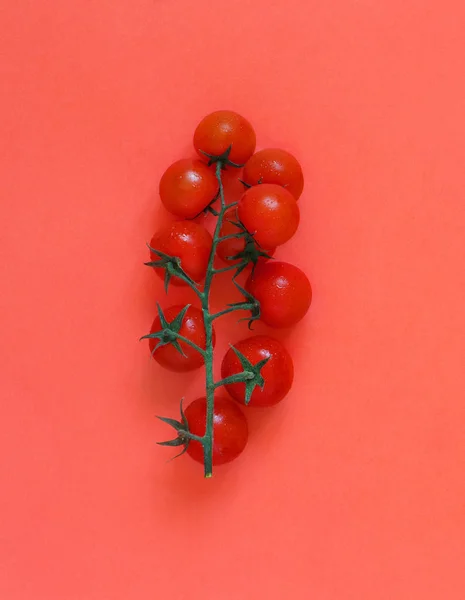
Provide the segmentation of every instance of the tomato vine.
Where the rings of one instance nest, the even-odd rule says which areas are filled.
[[[230,159],[238,157],[247,161],[252,155],[255,147],[255,134],[246,120],[231,111],[219,111],[207,116],[198,127],[194,136],[194,146],[213,172],[207,171],[197,161],[183,160],[171,166],[163,176],[160,191],[163,203],[175,215],[191,218],[200,206],[204,212],[210,212],[216,219],[212,237],[199,225],[189,225],[189,221],[175,223],[162,244],[156,235],[149,246],[152,258],[147,264],[164,277],[166,292],[172,279],[192,288],[200,303],[204,332],[196,341],[183,330],[191,305],[182,306],[177,314],[168,318],[158,303],[157,329],[142,337],[150,340],[154,359],[160,348],[171,345],[179,355],[179,360],[185,359],[188,347],[198,353],[205,366],[205,398],[193,402],[185,411],[181,400],[179,420],[165,417],[159,418],[176,430],[176,438],[159,443],[166,446],[183,446],[181,454],[187,451],[197,460],[202,457],[205,477],[211,477],[214,463],[226,462],[242,451],[247,439],[246,420],[237,406],[216,395],[219,389],[233,390],[233,398],[238,399],[238,390],[243,384],[243,404],[249,404],[257,387],[263,391],[267,380],[272,380],[262,401],[262,405],[270,405],[281,400],[291,387],[293,374],[292,360],[277,340],[261,336],[251,345],[242,345],[253,352],[254,362],[236,347],[231,344],[230,356],[221,379],[214,381],[214,322],[222,316],[238,311],[249,311],[249,327],[262,316],[261,303],[265,302],[268,325],[280,326],[281,321],[287,327],[303,317],[311,301],[311,288],[305,275],[298,268],[286,263],[277,263],[281,279],[278,287],[270,278],[265,299],[259,301],[253,289],[254,269],[272,258],[258,243],[256,237],[271,241],[270,246],[282,243],[291,237],[297,228],[300,214],[295,197],[285,189],[287,177],[302,176],[295,166],[296,160],[286,152],[284,156],[293,169],[279,173],[280,184],[266,182],[266,177],[276,177],[271,162],[262,174],[257,163],[248,173],[247,191],[238,202],[226,203],[223,176],[224,169],[238,169],[244,167]],[[242,300],[228,305],[216,313],[211,312],[211,288],[215,276],[231,271],[233,283],[242,296]],[[238,425],[236,447],[231,458],[215,450],[222,433],[215,430],[215,413],[217,409]],[[181,243],[172,255],[168,250],[175,228],[183,230],[183,243],[201,229],[202,249],[206,264],[185,266],[197,249],[194,241],[185,256]],[[280,379],[273,371],[279,367],[279,349],[286,365],[285,389],[275,383]],[[239,251],[232,256],[225,256],[217,248],[232,240],[239,240]],[[238,282],[238,276],[252,263],[251,283],[243,286]],[[274,203],[282,211],[280,224],[278,214],[263,215],[263,208]],[[292,309],[296,293],[300,294],[298,314]],[[218,255],[229,264],[219,268],[214,265]],[[272,162],[274,153],[282,160],[283,150],[269,150]],[[187,361],[177,370],[189,370],[195,362]],[[273,370],[267,373],[267,365],[274,353]],[[279,313],[275,317],[266,305],[271,303]],[[195,182],[200,178],[205,186],[204,193]],[[189,206],[189,184],[192,189],[193,204]],[[202,287],[199,282],[199,272],[204,274]],[[258,179],[254,189],[251,173]],[[235,219],[224,221],[227,215],[235,215]],[[187,168],[185,182],[178,188]],[[262,231],[259,222],[260,214],[263,218]],[[275,199],[270,204],[265,194]],[[258,230],[250,231],[256,221]],[[196,446],[192,453],[189,449],[191,444]],[[165,358],[165,367],[172,363]],[[179,191],[183,203],[178,203]],[[199,414],[205,422],[199,424]],[[223,234],[225,222],[229,225]],[[206,251],[209,244],[208,262]]]

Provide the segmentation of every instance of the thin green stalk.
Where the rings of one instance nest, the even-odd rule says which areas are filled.
[[[247,262],[241,262],[243,263],[233,264],[223,268],[217,269],[214,270],[214,274],[219,274],[233,270],[237,270],[242,267],[245,267],[247,264]]]
[[[178,341],[181,341],[188,345],[198,352],[203,356],[205,355],[205,351],[199,346],[184,336],[181,335],[177,333],[173,333]]]
[[[215,385],[213,371],[213,319],[209,311],[209,299],[212,282],[215,274],[214,261],[224,216],[227,209],[225,202],[223,184],[221,174],[222,164],[219,160],[216,164],[216,175],[219,187],[220,208],[213,237],[213,242],[208,264],[204,288],[202,296],[202,308],[206,337],[205,363],[206,375],[206,400],[207,404],[206,423],[206,428],[203,442],[204,452],[204,473],[207,478],[212,476],[213,429],[214,403],[214,397]]]
[[[215,320],[220,317],[231,313],[240,310],[251,310],[253,307],[253,305],[249,303],[241,303],[227,308],[211,315],[211,321]]]
[[[254,373],[247,371],[243,371],[243,372],[232,375],[219,381],[215,383],[215,388],[217,388],[232,384],[240,383],[244,383],[254,379]]]

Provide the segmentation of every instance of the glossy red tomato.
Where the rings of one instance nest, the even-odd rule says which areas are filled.
[[[215,174],[212,169],[199,160],[187,159],[182,159],[171,165],[165,172],[160,181],[159,190],[162,203],[169,212],[181,218],[190,219],[200,214],[214,198],[218,191],[218,184]]]
[[[218,243],[216,253],[224,261],[231,264],[236,264],[242,261],[241,259],[231,260],[229,257],[235,256],[240,253],[244,252],[246,244],[245,237],[240,238],[234,238]],[[241,230],[234,223],[238,218],[234,209],[232,209],[226,213],[220,232],[221,237],[238,234]],[[260,250],[272,257],[276,248],[266,249],[259,247]],[[268,260],[264,257],[259,259],[259,262]]]
[[[217,156],[222,155],[231,145],[231,150],[229,156],[229,160],[237,164],[244,164],[252,155],[255,149],[256,143],[256,138],[255,133],[250,123],[242,116],[232,111],[226,110],[220,110],[212,113],[203,118],[197,127],[194,134],[194,147],[201,157],[205,159],[205,155],[201,151],[213,156]]]
[[[253,391],[248,406],[271,406],[281,401],[287,394],[292,386],[294,371],[292,358],[281,342],[268,336],[259,335],[236,342],[233,346],[246,357],[253,366],[262,360],[268,358],[268,362],[263,366],[260,372],[265,381],[263,389],[256,387]],[[230,348],[224,357],[222,364],[221,371],[223,378],[242,372],[243,368],[235,352]],[[225,386],[228,392],[236,401],[245,404],[245,383],[237,383]]]
[[[263,247],[276,247],[288,241],[295,233],[298,227],[300,219],[300,213],[298,205],[291,193],[281,186],[274,184],[261,184],[250,188],[244,193],[239,202],[237,211],[239,219],[249,232],[254,234],[256,241]]]
[[[184,342],[180,340],[179,344],[185,355],[184,357],[172,344],[166,344],[153,351],[159,341],[157,338],[149,338],[149,345],[153,358],[163,367],[172,371],[181,372],[191,371],[200,367],[204,364],[204,360],[200,353]],[[204,350],[206,346],[206,337],[202,311],[194,306],[190,306],[185,315],[181,326],[178,333],[198,345]],[[164,310],[164,314],[167,321],[171,323],[183,309],[183,305],[175,305]],[[151,334],[160,331],[161,327],[160,318],[157,316],[154,321],[151,328]],[[212,344],[215,345],[215,331],[213,334]]]
[[[312,298],[312,291],[310,283],[304,272],[296,266],[285,262],[269,261],[258,266],[254,273],[249,278],[246,283],[246,289],[260,302],[261,320],[271,327],[281,328],[293,326],[304,317],[310,306]]]
[[[168,255],[179,258],[181,267],[194,281],[199,282],[204,278],[208,264],[209,257],[212,246],[212,236],[203,226],[191,221],[178,221],[170,224],[155,234],[150,243],[151,248],[158,250]],[[171,280],[174,285],[185,285],[184,281],[174,276]],[[154,269],[160,277],[165,278],[165,270],[160,267]],[[156,261],[160,259],[155,253],[151,253],[151,260]]]
[[[301,166],[295,157],[284,149],[268,148],[256,152],[247,162],[244,168],[242,178],[244,182],[252,186],[262,183],[271,183],[283,186],[298,200],[302,193],[304,184],[304,180]]]
[[[238,405],[226,397],[215,397],[213,431],[213,452],[212,461],[214,466],[232,461],[240,455],[246,446],[248,438],[248,428],[246,419]],[[205,435],[206,423],[206,413],[207,407],[206,398],[202,397],[192,402],[185,410],[185,414],[190,432],[195,435],[201,436]],[[204,458],[202,443],[190,440],[187,453],[195,460],[203,464]]]

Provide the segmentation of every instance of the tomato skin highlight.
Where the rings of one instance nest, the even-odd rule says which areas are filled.
[[[283,400],[291,388],[293,382],[294,370],[292,358],[281,342],[269,336],[263,335],[257,335],[240,341],[232,345],[239,351],[254,365],[268,357],[268,362],[261,368],[261,374],[265,381],[263,389],[256,387],[253,391],[249,402],[247,406],[260,407],[272,406]],[[243,366],[231,347],[224,356],[221,369],[222,379],[243,371]],[[236,383],[225,386],[228,393],[239,403],[245,404],[245,383]]]
[[[293,326],[303,318],[309,309],[312,298],[312,290],[309,280],[303,271],[297,267],[289,263],[277,261],[269,261],[258,266],[254,273],[249,277],[246,283],[246,289],[260,302],[260,320],[271,327],[282,328]]]
[[[161,200],[166,209],[172,214],[183,219],[192,219],[201,213],[215,197],[218,191],[218,183],[213,170],[200,160],[182,159],[170,165],[160,180],[159,191]]]
[[[154,350],[159,341],[157,338],[149,338],[149,347],[153,357],[156,362],[166,369],[177,372],[187,372],[200,368],[204,363],[204,359],[200,353],[183,341],[178,342],[185,355],[184,357],[172,344],[167,344]],[[193,342],[203,349],[206,347],[206,337],[202,311],[198,307],[190,306],[185,315],[180,329],[179,334]],[[172,322],[185,306],[182,305],[175,305],[164,310],[164,314],[168,322]],[[154,333],[160,331],[161,327],[160,319],[157,315],[152,325],[150,333]],[[213,329],[212,343],[214,347],[216,339],[214,330]]]
[[[240,221],[253,236],[259,245],[263,247],[276,247],[288,241],[296,233],[300,220],[300,211],[294,196],[284,188],[275,184],[261,184],[250,188],[244,193],[239,202],[237,212]]]
[[[212,236],[203,226],[192,221],[176,221],[159,230],[152,238],[149,246],[166,254],[180,259],[180,265],[187,275],[196,282],[200,282],[204,279],[206,272],[210,253],[212,246]],[[177,277],[172,277],[171,283],[182,286],[187,285],[184,281]],[[163,280],[165,276],[165,269],[161,267],[155,267],[154,270]],[[151,261],[159,260],[159,258],[155,253],[151,253]]]
[[[213,441],[212,466],[228,463],[237,458],[243,451],[248,441],[248,427],[246,418],[237,404],[226,397],[217,396],[214,402]],[[205,397],[201,397],[188,405],[184,412],[187,420],[190,433],[199,436],[205,436],[207,404]],[[196,461],[203,464],[204,460],[203,446],[199,441],[191,440],[188,445],[187,454]]]
[[[245,183],[249,185],[254,186],[260,183],[267,183],[276,184],[284,187],[298,200],[302,193],[304,185],[304,179],[301,166],[295,157],[285,150],[277,148],[268,148],[256,152],[247,162],[244,168],[242,178]]]
[[[250,123],[243,117],[237,113],[227,110],[221,110],[212,113],[203,118],[196,128],[193,139],[194,147],[202,159],[206,160],[205,153],[214,156],[221,156],[231,145],[231,150],[228,158],[230,161],[239,165],[245,164],[254,152],[256,144],[256,135]]]

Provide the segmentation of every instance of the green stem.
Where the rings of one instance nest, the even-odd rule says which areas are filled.
[[[205,356],[205,351],[199,346],[187,338],[177,333],[173,333],[178,341],[181,341],[194,349],[198,352],[203,356]]]
[[[180,435],[186,440],[192,440],[197,441],[203,444],[204,440],[204,438],[200,436],[195,435],[188,431],[182,431],[182,433]]]
[[[247,302],[235,304],[215,314],[210,314],[210,293],[213,279],[216,274],[238,269],[242,263],[221,268],[215,269],[214,264],[217,246],[222,240],[243,237],[241,233],[230,236],[221,237],[220,233],[226,212],[238,204],[237,202],[226,204],[224,194],[224,189],[221,175],[223,162],[219,159],[216,163],[216,175],[219,188],[220,210],[210,210],[217,218],[210,255],[208,263],[203,291],[198,290],[193,283],[186,281],[197,294],[201,302],[206,338],[205,351],[181,336],[177,336],[179,340],[187,343],[201,353],[204,358],[206,375],[206,400],[207,406],[205,435],[202,437],[185,434],[189,438],[201,442],[204,450],[204,473],[206,478],[210,478],[212,474],[213,440],[214,396],[215,389],[229,383],[243,382],[253,378],[254,374],[246,371],[215,383],[213,369],[213,321],[220,316],[239,310],[253,309],[253,305]]]
[[[214,274],[218,274],[230,271],[232,270],[236,270],[243,266],[247,266],[247,262],[244,262],[236,264],[230,265],[226,267],[214,270]]]
[[[254,373],[247,371],[243,371],[243,372],[232,375],[219,381],[215,383],[215,388],[224,387],[222,386],[238,383],[244,383],[251,380],[255,377]]]
[[[203,440],[204,452],[204,473],[207,478],[212,476],[213,431],[214,399],[215,384],[213,370],[213,318],[209,311],[209,299],[212,282],[215,274],[214,261],[224,216],[227,209],[225,201],[223,184],[221,174],[222,164],[220,161],[216,163],[216,176],[218,181],[220,198],[220,208],[213,237],[213,241],[207,269],[205,283],[202,298],[202,308],[206,337],[205,363],[206,375],[206,400],[207,404],[206,419],[206,426],[205,435]]]
[[[253,305],[249,303],[239,303],[241,304],[236,304],[233,306],[227,308],[211,315],[211,319],[214,320],[220,317],[231,313],[240,310],[251,310],[253,307]]]

